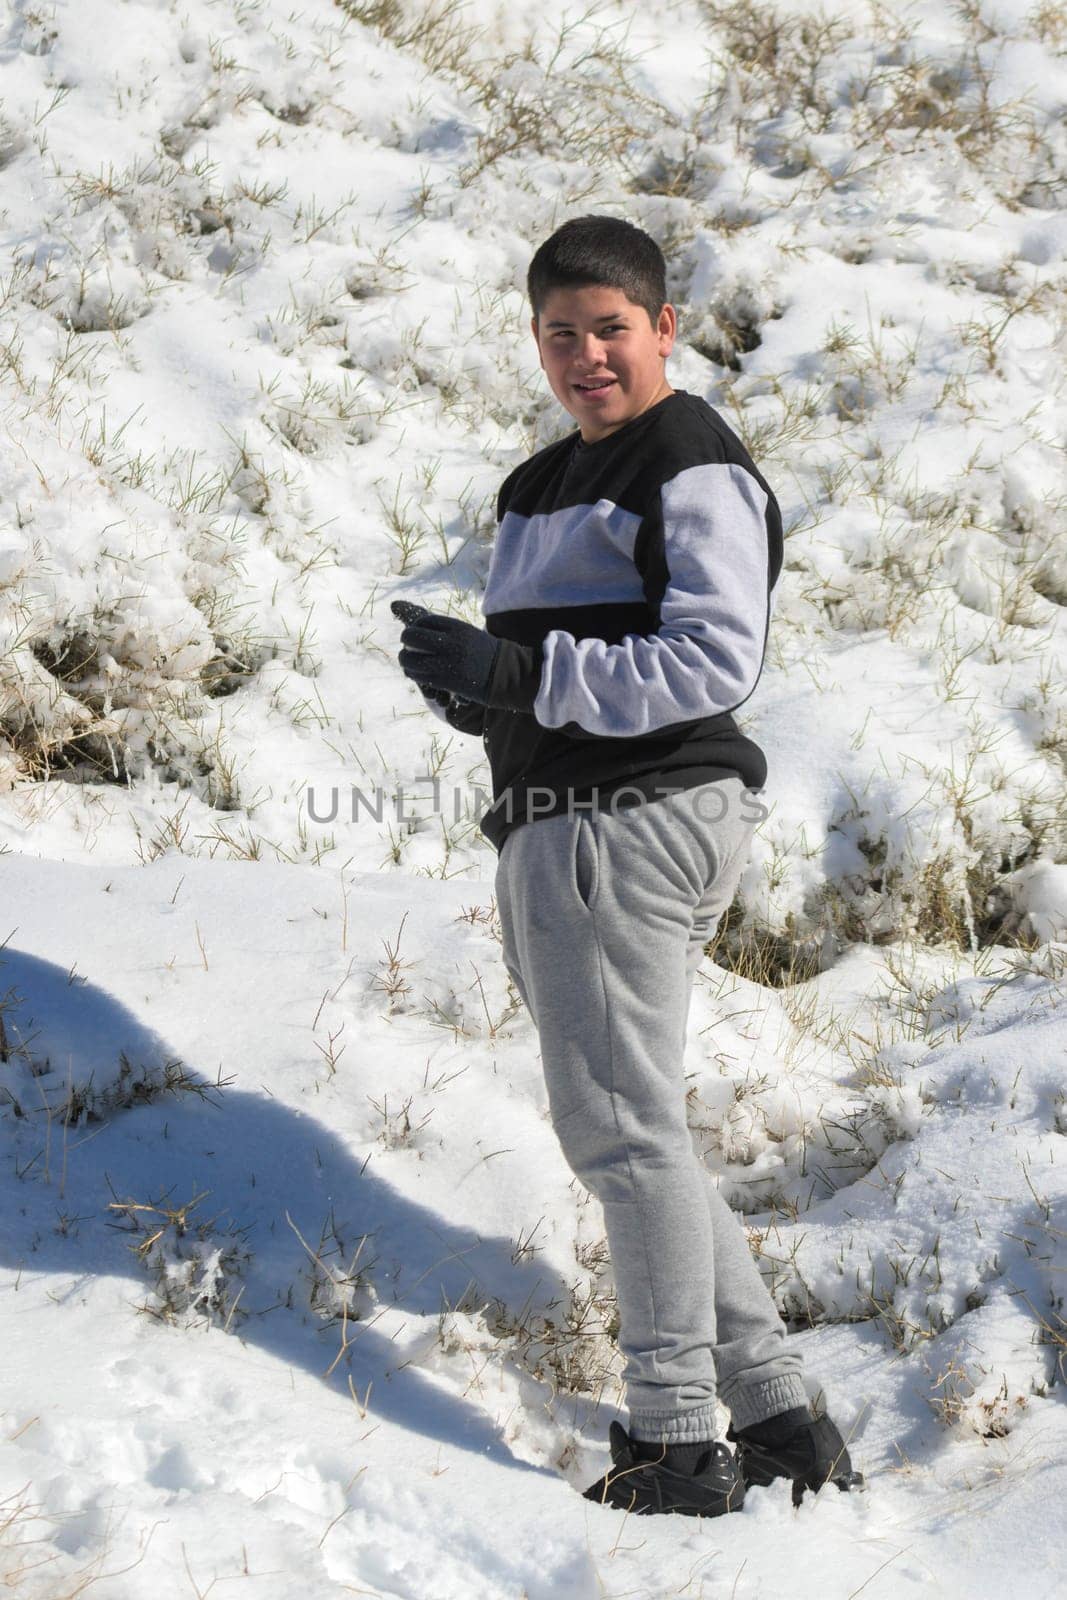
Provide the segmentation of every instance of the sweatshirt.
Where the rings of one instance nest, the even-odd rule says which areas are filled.
[[[740,732],[733,715],[752,694],[762,670],[774,592],[782,564],[782,520],[773,493],[736,435],[706,401],[678,390],[598,442],[585,443],[577,431],[536,453],[507,476],[498,494],[498,529],[482,604],[488,632],[503,641],[494,670],[490,697],[519,709],[503,710],[455,700],[443,715],[453,727],[483,736],[492,775],[493,803],[479,821],[482,833],[499,852],[515,827],[565,810],[622,808],[734,774],[755,791],[766,783],[767,763],[759,746]]]

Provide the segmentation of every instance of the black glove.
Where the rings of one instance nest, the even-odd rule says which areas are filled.
[[[531,710],[540,684],[541,652],[505,639],[499,639],[459,619],[438,614],[408,602],[394,601],[390,609],[404,625],[398,662],[404,672],[426,695],[428,691],[445,691],[465,701],[506,709]]]
[[[445,691],[421,688],[421,692],[429,708],[453,730],[466,734],[483,736],[487,709],[485,705],[463,699]]]
[[[426,700],[446,709],[450,706],[455,698],[449,691],[434,689],[419,685],[421,692]]]
[[[446,691],[487,705],[489,687],[501,643],[484,631],[458,619],[422,610],[421,616],[401,618],[406,624],[402,633],[399,663],[404,673],[421,687]],[[399,607],[408,608],[404,602],[395,602],[392,608],[396,615]]]

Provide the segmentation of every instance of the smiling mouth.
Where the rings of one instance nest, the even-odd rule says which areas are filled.
[[[593,393],[610,387],[617,381],[612,378],[602,378],[602,379],[580,380],[572,386],[584,393]]]

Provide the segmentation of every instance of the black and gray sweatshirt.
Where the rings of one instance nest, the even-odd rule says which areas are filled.
[[[707,403],[678,390],[602,440],[587,445],[576,432],[537,453],[508,475],[497,497],[499,526],[482,606],[488,632],[504,641],[494,671],[490,697],[509,711],[454,702],[445,715],[451,725],[484,736],[492,777],[494,802],[480,820],[481,831],[499,851],[515,826],[574,807],[637,804],[723,776],[738,775],[754,790],[766,783],[766,761],[759,747],[739,731],[732,715],[752,694],[762,669],[774,590],[782,565],[782,520],[773,494],[737,436]]]

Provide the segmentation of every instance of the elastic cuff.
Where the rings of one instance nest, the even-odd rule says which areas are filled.
[[[542,648],[527,647],[507,639],[500,639],[487,691],[487,704],[497,709],[531,712],[540,687],[543,659]]]
[[[716,1409],[713,1403],[682,1412],[631,1412],[629,1431],[632,1438],[654,1443],[662,1442],[669,1444],[703,1441],[713,1441],[716,1437]]]
[[[809,1406],[809,1397],[803,1381],[799,1376],[790,1374],[767,1380],[745,1387],[739,1387],[728,1395],[722,1395],[723,1402],[730,1410],[734,1430],[740,1430],[794,1408]]]

